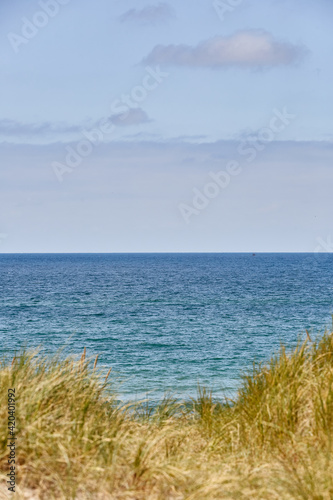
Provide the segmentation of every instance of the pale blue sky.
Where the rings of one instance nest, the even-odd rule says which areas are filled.
[[[168,2],[87,0],[2,0],[0,7],[0,58],[2,65],[0,127],[0,252],[25,252],[242,251],[315,251],[319,238],[327,240],[332,233],[332,85],[333,81],[331,25],[333,6],[330,0],[266,0],[239,1],[239,6],[229,7],[222,21],[210,0]],[[238,162],[240,173],[231,176],[227,184],[196,207],[195,194],[209,192],[210,173],[225,171],[230,160]],[[235,5],[235,0],[219,0],[218,4]]]

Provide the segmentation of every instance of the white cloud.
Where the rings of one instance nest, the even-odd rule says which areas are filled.
[[[141,9],[131,9],[125,12],[120,18],[121,22],[125,22],[129,21],[138,22],[142,24],[154,24],[163,22],[168,20],[175,16],[172,8],[166,3],[161,2],[157,5],[149,5]]]
[[[261,68],[282,65],[289,65],[297,62],[304,56],[307,51],[304,47],[287,42],[279,41],[273,38],[271,34],[262,30],[244,30],[235,33],[229,36],[218,36],[202,42],[195,47],[187,45],[157,45],[145,59],[144,63],[195,67],[224,68],[233,66],[249,68]]]

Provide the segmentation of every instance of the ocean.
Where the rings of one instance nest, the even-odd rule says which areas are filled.
[[[121,400],[125,401],[144,398],[147,394],[153,401],[161,398],[165,392],[172,391],[177,397],[186,398],[196,394],[198,384],[210,388],[216,397],[233,397],[241,380],[241,374],[251,369],[253,362],[266,362],[279,348],[282,341],[289,349],[295,346],[298,338],[305,338],[305,328],[315,337],[327,327],[331,329],[333,306],[333,254],[262,254],[0,254],[0,353],[11,357],[22,346],[33,347],[42,346],[42,351],[52,353],[64,346],[63,354],[81,354],[86,346],[88,356],[94,357],[99,353],[99,365],[105,369],[112,367],[112,380]]]

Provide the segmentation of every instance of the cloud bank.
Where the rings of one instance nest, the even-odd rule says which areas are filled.
[[[142,24],[156,24],[164,22],[174,17],[174,12],[172,8],[166,3],[161,2],[157,5],[149,5],[141,9],[130,9],[120,16],[120,22],[136,22]]]
[[[270,33],[262,30],[243,30],[235,33],[229,36],[218,36],[202,42],[195,47],[187,45],[157,45],[148,56],[144,59],[143,63],[154,64],[159,64],[190,67],[206,67],[216,69],[229,67],[254,68],[261,68],[285,65],[290,65],[298,62],[307,52],[304,47],[290,43],[276,40]]]
[[[238,141],[223,141],[196,145],[184,143],[171,144],[146,142],[114,142],[100,146],[59,183],[51,167],[52,161],[63,158],[64,144],[54,144],[45,146],[7,145],[0,146],[0,165],[11,166],[2,169],[0,188],[0,233],[9,235],[1,243],[1,252],[136,252],[173,251],[187,252],[202,251],[275,251],[315,251],[318,236],[325,239],[332,229],[331,216],[333,205],[331,193],[333,144],[328,142],[272,142],[251,166],[237,151]],[[211,180],[210,173],[224,171],[229,160],[238,160],[242,166],[242,172],[212,200],[210,205],[191,218],[189,224],[185,224],[179,209],[179,203],[192,204],[195,188],[201,190]]]

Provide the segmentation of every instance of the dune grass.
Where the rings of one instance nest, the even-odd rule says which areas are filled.
[[[5,475],[8,471],[7,430],[7,389],[15,386],[17,397],[17,442],[18,474],[17,491],[12,498],[68,499],[204,500],[209,499],[276,499],[333,500],[333,464],[332,453],[333,421],[333,333],[326,332],[318,341],[300,343],[292,353],[286,353],[285,347],[264,366],[253,366],[253,371],[243,377],[242,385],[234,402],[218,403],[206,389],[199,388],[197,398],[183,405],[168,396],[153,410],[145,404],[120,407],[112,390],[112,374],[106,381],[97,366],[83,356],[79,362],[69,358],[64,360],[59,356],[49,358],[30,351],[22,352],[11,364],[3,362],[0,367],[1,401],[0,408],[0,469],[3,488],[0,493],[6,498]]]

